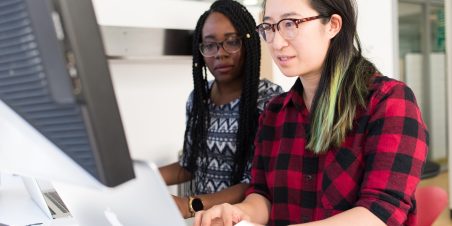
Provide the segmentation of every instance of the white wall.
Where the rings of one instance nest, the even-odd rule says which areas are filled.
[[[129,144],[133,157],[155,161],[159,165],[169,163],[176,160],[177,152],[182,148],[183,136],[185,125],[185,101],[192,87],[191,70],[191,59],[169,59],[148,59],[144,60],[110,61],[110,63],[119,104]],[[99,24],[105,26],[140,27],[162,28],[193,29],[199,16],[209,7],[211,3],[205,2],[169,0],[94,0],[94,3]],[[397,78],[396,57],[396,48],[397,33],[392,32],[397,30],[397,16],[396,1],[390,0],[358,0],[359,11],[358,28],[365,56],[369,57],[379,68],[386,75]],[[287,90],[292,86],[292,81],[288,82],[275,65],[273,79]],[[258,7],[249,9],[256,19],[260,11]],[[147,45],[143,43],[133,43],[137,45]]]
[[[94,5],[98,19],[100,25],[109,26],[140,27],[167,28],[180,29],[193,29],[199,16],[211,5],[207,2],[170,0],[93,0]]]
[[[98,19],[99,25],[110,26],[139,27],[168,28],[179,29],[194,29],[199,16],[210,7],[211,2],[204,2],[188,0],[118,0],[93,0],[94,5]],[[249,10],[256,19],[260,11],[260,7],[250,7]]]
[[[133,158],[140,159],[153,160],[159,165],[165,164],[176,160],[178,151],[182,148],[185,125],[185,102],[192,88],[191,63],[190,59],[185,60],[183,59],[175,60],[168,59],[166,60],[116,60],[110,61],[110,66],[112,73],[114,86],[123,121],[128,142]]]
[[[360,37],[364,56],[370,59],[384,75],[397,79],[400,78],[398,66],[398,19],[397,0],[382,0],[378,1],[372,0],[357,0],[358,6],[358,33]]]

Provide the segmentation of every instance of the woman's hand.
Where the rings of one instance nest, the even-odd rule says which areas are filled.
[[[189,212],[188,205],[188,198],[186,197],[182,197],[174,196],[174,195],[172,196],[179,209],[180,212],[183,217],[184,218],[186,219],[191,217],[191,213]]]
[[[218,225],[231,226],[236,224],[243,220],[249,221],[250,217],[245,214],[241,209],[235,206],[226,203],[214,206],[208,210],[204,211],[200,211],[196,213],[195,217],[194,226],[216,226]]]

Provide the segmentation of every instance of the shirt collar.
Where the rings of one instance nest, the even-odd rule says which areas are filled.
[[[303,91],[303,87],[300,78],[298,78],[288,93],[288,94],[284,100],[283,104],[283,108],[287,107],[291,102],[294,106],[295,106],[297,110],[301,111],[302,107],[304,103],[302,95]]]

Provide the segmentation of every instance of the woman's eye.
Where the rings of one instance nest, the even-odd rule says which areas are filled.
[[[216,48],[216,43],[206,43],[208,44],[204,44],[204,48],[207,49],[212,49]]]
[[[292,21],[288,21],[284,23],[284,27],[289,28],[296,26],[294,25],[296,24]]]
[[[232,39],[234,40],[229,40],[225,43],[228,45],[235,46],[240,44],[240,43],[239,39]]]
[[[262,26],[262,30],[267,31],[265,32],[270,31],[272,30],[271,26]]]

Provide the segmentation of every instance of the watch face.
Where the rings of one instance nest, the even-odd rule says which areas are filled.
[[[194,211],[198,211],[203,210],[204,207],[202,202],[201,199],[197,198],[194,198],[192,202],[192,207]]]

